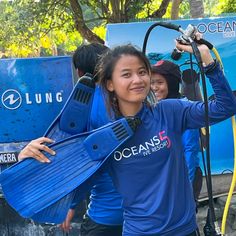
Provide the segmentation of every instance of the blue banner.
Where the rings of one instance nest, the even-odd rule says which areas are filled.
[[[172,24],[180,25],[182,29],[186,29],[189,24],[195,25],[200,33],[203,33],[206,40],[213,44],[219,53],[224,66],[224,71],[229,82],[233,90],[236,90],[236,16],[231,17],[211,18],[184,20],[170,21]],[[211,155],[212,173],[215,174],[228,173],[233,171],[234,147],[231,120],[229,119],[211,127],[210,138],[210,149]],[[107,24],[106,45],[110,47],[130,43],[137,46],[142,50],[145,35],[150,26],[157,22],[138,22],[134,23],[112,24]],[[179,32],[158,26],[151,31],[147,42],[146,53],[151,63],[155,63],[157,60],[164,59],[172,60],[171,55],[175,46],[174,40],[180,36]],[[189,58],[189,54],[183,54],[180,60],[174,62],[182,66]],[[207,83],[208,96],[212,95],[213,92],[211,86]],[[186,66],[181,67],[182,71]]]
[[[48,127],[62,108],[70,93],[73,87],[73,79],[72,72],[71,57],[50,57],[46,58],[14,59],[0,59],[0,118],[0,144],[5,143],[13,143],[28,141],[36,138],[42,136]]]

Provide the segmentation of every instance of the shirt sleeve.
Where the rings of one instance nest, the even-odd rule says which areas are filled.
[[[215,94],[215,100],[208,102],[209,120],[210,126],[216,123],[224,120],[232,116],[236,113],[236,99],[220,67],[219,63],[216,63],[213,67],[211,64],[210,68],[205,67],[206,74],[211,84]],[[183,102],[183,121],[183,129],[199,128],[205,126],[205,108],[203,102]]]
[[[183,135],[182,137],[182,141],[183,145],[184,153],[185,158],[188,169],[189,177],[191,182],[193,182],[195,174],[196,169],[199,165],[200,143],[199,145],[199,130],[193,129],[191,130],[186,130]]]

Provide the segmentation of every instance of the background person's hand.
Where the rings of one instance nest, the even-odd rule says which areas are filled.
[[[70,209],[67,214],[65,221],[61,224],[60,223],[60,227],[62,230],[63,231],[67,233],[71,230],[72,226],[71,228],[71,222],[74,216],[75,212],[75,211],[74,209]]]
[[[46,144],[49,144],[54,142],[53,140],[45,137],[40,137],[40,138],[33,140],[26,146],[22,150],[19,154],[18,158],[20,161],[26,158],[28,158],[30,157],[35,159],[41,162],[45,162],[49,163],[51,161],[40,151],[44,151],[52,155],[55,155],[55,151],[54,151],[47,146]]]

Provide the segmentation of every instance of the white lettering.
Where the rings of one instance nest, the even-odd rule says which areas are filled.
[[[143,156],[147,156],[151,154],[151,152],[152,151],[148,150],[144,152],[143,151]]]
[[[139,152],[141,152],[145,150],[146,151],[147,150],[143,145],[139,145]]]
[[[11,89],[7,89],[6,91],[2,93],[2,96],[1,101],[4,107],[5,107],[9,109],[16,109],[21,106],[22,102],[23,102],[28,105],[39,104],[45,103],[47,104],[55,102],[61,103],[63,100],[63,90],[59,91],[61,92],[50,93],[52,92],[42,93],[30,93],[28,92],[24,94],[20,94],[17,90]]]
[[[40,94],[35,94],[35,100],[37,104],[41,104],[42,102],[42,95]]]
[[[133,146],[129,148],[125,148],[121,151],[115,151],[114,154],[114,158],[117,162],[118,161],[122,160],[122,158],[129,158],[133,156],[133,157],[137,155],[148,156],[153,152],[159,151],[161,149],[165,147],[169,148],[168,145],[168,141],[166,140],[162,140],[162,141],[155,135],[148,141],[144,142],[144,144],[140,144],[136,146]],[[167,139],[169,140],[168,136]]]
[[[46,103],[52,103],[52,93],[46,93],[45,95],[46,99]]]
[[[145,142],[145,145],[148,149],[150,147],[154,147],[155,145],[153,141],[154,140],[150,140],[150,142]]]
[[[17,159],[14,153],[1,153],[0,156],[0,163],[8,163],[17,162]]]
[[[159,145],[160,143],[160,139],[156,136],[154,136],[153,139],[155,141],[155,145]]]
[[[55,97],[53,100],[53,94],[51,93],[44,93],[46,94],[38,93],[30,95],[31,94],[27,93],[25,95],[26,104],[34,104],[32,103],[42,104],[43,102],[48,103],[53,103],[54,99],[58,102],[62,102],[63,100],[62,94],[61,92],[57,92],[55,95]]]
[[[62,102],[63,98],[62,100],[62,94],[63,93],[59,92],[57,93],[56,94],[56,101],[58,102]]]
[[[124,150],[122,152],[122,156],[125,158],[129,158],[131,156],[130,149],[126,148],[124,148]],[[125,154],[126,151],[127,154]]]
[[[29,97],[29,93],[26,93],[25,96],[26,100],[26,104],[32,104],[32,102]]]
[[[131,147],[131,150],[133,155],[137,155],[138,153],[137,147],[136,146],[132,146],[134,147]]]
[[[122,156],[120,152],[116,151],[114,153],[114,159],[118,161],[120,161],[122,158]]]

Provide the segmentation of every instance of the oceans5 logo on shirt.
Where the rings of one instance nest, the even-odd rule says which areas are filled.
[[[145,157],[153,153],[165,148],[170,148],[171,146],[171,141],[169,137],[164,134],[167,132],[163,131],[160,131],[159,133],[143,143],[130,147],[126,147],[121,150],[117,151],[114,152],[114,159],[117,161],[121,161],[123,157],[124,158],[128,158],[137,156],[137,155]]]

